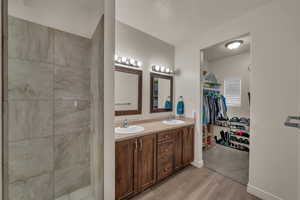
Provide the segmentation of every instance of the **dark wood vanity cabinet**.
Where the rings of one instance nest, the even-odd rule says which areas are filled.
[[[174,147],[174,170],[176,171],[180,170],[183,166],[183,153],[182,155],[183,149],[183,133],[183,129],[181,129],[175,133]]]
[[[129,140],[118,142],[117,141],[115,149],[116,159],[115,163],[116,169],[116,199],[120,200],[132,196],[138,192],[137,178],[136,173],[137,175],[137,139],[133,139],[135,140]]]
[[[139,180],[138,181],[138,187],[139,192],[144,190],[148,188],[153,185],[156,181],[156,135],[148,135],[138,139],[139,143],[138,159],[138,173],[137,175]]]
[[[158,181],[163,179],[169,176],[173,173],[174,165],[174,140],[176,136],[175,133],[176,131],[171,130],[173,131],[168,131],[160,133],[158,133],[157,150],[158,148],[157,157],[157,172],[158,170],[157,179]]]
[[[182,140],[182,162],[183,166],[189,165],[194,159],[194,127],[188,127],[190,128],[185,128],[183,129]]]
[[[129,140],[122,141],[116,143],[116,199],[119,200],[123,199],[127,199],[153,185],[156,181],[156,135],[149,135]]]
[[[140,137],[118,142],[116,144],[116,199],[119,200],[128,199],[136,194],[145,190],[161,180],[171,175],[175,172],[190,164],[194,159],[194,126],[186,126],[188,127],[179,128]]]

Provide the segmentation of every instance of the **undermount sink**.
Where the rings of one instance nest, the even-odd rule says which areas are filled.
[[[115,128],[115,133],[120,134],[131,134],[140,132],[144,131],[144,127],[140,126],[129,126],[126,128],[119,127]]]
[[[181,120],[177,120],[173,119],[174,120],[164,120],[163,123],[169,125],[174,125],[181,124],[185,123],[185,122]]]

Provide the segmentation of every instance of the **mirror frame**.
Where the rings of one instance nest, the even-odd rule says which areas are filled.
[[[174,104],[173,99],[173,77],[171,76],[159,74],[151,72],[150,75],[150,113],[168,112],[173,112],[173,108]],[[153,103],[152,99],[153,95],[153,87],[154,79],[157,78],[158,78],[170,80],[170,96],[172,104],[172,108],[170,109],[166,109],[162,108],[154,109],[153,107]]]
[[[133,115],[142,114],[142,82],[143,72],[142,70],[127,68],[125,67],[115,66],[115,71],[132,74],[138,75],[138,109],[136,110],[118,110],[120,111],[115,110],[115,116]],[[114,103],[115,105],[115,102]]]

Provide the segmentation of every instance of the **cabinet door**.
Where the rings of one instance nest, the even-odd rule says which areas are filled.
[[[159,181],[169,176],[173,173],[174,159],[174,141],[172,140],[168,140],[163,142],[158,143],[157,148],[158,146],[157,161],[157,177],[158,181]]]
[[[183,154],[182,152],[183,158],[182,156],[183,161],[183,165],[185,166],[191,163],[194,159],[194,127],[192,126],[183,129],[182,139],[183,145]]]
[[[133,195],[137,192],[137,141],[135,138],[134,140],[130,140],[118,142],[117,141],[115,151],[116,159],[116,200],[125,199]]]
[[[139,187],[139,191],[142,191],[153,185],[156,181],[156,135],[147,135],[149,136],[145,136],[138,139],[139,145],[138,159],[139,177],[139,184],[138,182]]]
[[[177,170],[181,169],[183,166],[183,161],[182,156],[183,150],[182,146],[183,148],[183,140],[182,142],[183,134],[183,129],[178,130],[175,134],[174,147],[174,169]]]

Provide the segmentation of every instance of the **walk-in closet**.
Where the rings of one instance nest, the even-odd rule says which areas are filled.
[[[215,45],[202,51],[201,74],[202,118],[201,122],[203,135],[203,157],[205,166],[213,170],[238,182],[246,185],[248,183],[249,165],[250,139],[251,136],[250,129],[251,122],[250,117],[250,102],[251,98],[250,81],[251,62],[250,45],[250,36],[247,35],[223,42]]]

